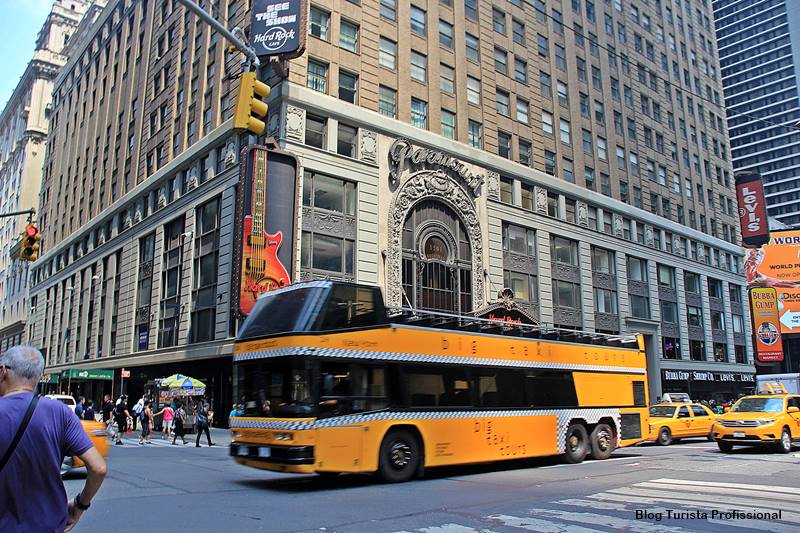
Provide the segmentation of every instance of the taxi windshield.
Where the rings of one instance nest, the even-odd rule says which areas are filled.
[[[783,411],[783,398],[765,398],[753,397],[751,398],[744,398],[735,404],[731,410],[731,412],[764,412],[775,413]]]
[[[676,407],[674,406],[655,406],[650,408],[650,416],[653,417],[672,418],[674,415]]]

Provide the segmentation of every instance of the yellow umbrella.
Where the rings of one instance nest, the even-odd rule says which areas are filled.
[[[160,387],[167,390],[167,396],[200,396],[205,394],[206,387],[204,383],[194,378],[180,374],[175,374],[161,380]]]

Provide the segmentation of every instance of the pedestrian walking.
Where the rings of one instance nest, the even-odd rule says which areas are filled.
[[[145,397],[143,395],[132,408],[133,413],[132,414],[132,430],[135,432],[137,429],[137,421],[141,416],[141,414],[144,404]]]
[[[76,405],[74,409],[75,414],[77,415],[79,419],[83,419],[84,412],[85,408],[85,398],[82,396],[80,396]]]
[[[166,405],[160,412],[154,414],[154,418],[156,416],[163,415],[163,419],[162,438],[170,439],[173,426],[174,414],[174,409],[170,405]]]
[[[144,400],[140,415],[141,426],[141,434],[139,442],[140,445],[149,444],[151,443],[150,438],[153,420],[153,414],[150,407],[151,401],[148,399]]]
[[[102,411],[102,420],[107,424],[113,417],[114,404],[112,403],[110,395],[105,395],[103,400]]]
[[[86,403],[86,406],[83,413],[83,420],[91,421],[95,421],[95,412],[93,406],[93,401],[89,399]]]
[[[94,446],[73,412],[61,402],[38,396],[35,391],[44,367],[44,359],[38,350],[29,346],[14,346],[0,356],[0,450],[4,450],[0,463],[0,530],[4,533],[23,533],[35,531],[70,531],[89,507],[92,499],[99,489],[107,472],[105,460]],[[60,474],[63,456],[77,456],[86,464],[87,476],[81,491],[69,502]]]
[[[127,422],[130,417],[127,407],[127,396],[123,395],[120,398],[114,408],[114,419],[117,425],[117,432],[115,436],[115,445],[123,445],[122,437],[127,428]]]
[[[196,413],[196,424],[197,432],[196,447],[200,447],[200,441],[202,432],[205,432],[209,448],[214,445],[211,440],[209,426],[213,416],[213,412],[209,412],[207,404],[204,400],[200,400]]]
[[[187,444],[185,437],[185,429],[186,411],[183,409],[182,402],[178,401],[176,405],[174,416],[174,435],[172,444],[176,445],[176,438],[181,437],[183,445]]]

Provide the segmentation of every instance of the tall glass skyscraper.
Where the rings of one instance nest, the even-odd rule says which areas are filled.
[[[800,225],[800,129],[793,127],[800,119],[800,99],[798,95],[798,73],[800,69],[800,8],[795,0],[716,0],[713,5],[723,86],[728,117],[731,152],[735,171],[754,170],[763,175],[769,215],[788,225]]]

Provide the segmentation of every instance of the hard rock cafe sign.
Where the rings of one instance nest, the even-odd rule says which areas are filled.
[[[485,177],[471,172],[463,162],[440,151],[419,147],[415,148],[408,139],[400,138],[394,141],[390,148],[389,153],[390,170],[389,174],[390,184],[395,185],[399,183],[401,172],[407,168],[414,170],[433,170],[440,169],[458,175],[466,184],[475,197],[479,196],[481,187],[485,181]]]
[[[529,312],[518,305],[514,298],[513,290],[504,287],[498,294],[496,299],[484,307],[475,311],[475,317],[502,322],[508,324],[531,324],[535,325],[539,323]]]

